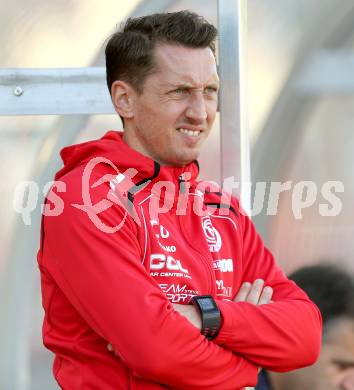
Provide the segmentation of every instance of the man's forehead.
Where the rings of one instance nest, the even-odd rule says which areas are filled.
[[[164,44],[156,46],[155,53],[156,64],[158,67],[158,72],[161,77],[161,83],[176,84],[184,84],[194,86],[201,84],[213,82],[216,83],[219,81],[217,73],[216,63],[214,55],[210,48],[191,48],[179,45],[172,45]]]

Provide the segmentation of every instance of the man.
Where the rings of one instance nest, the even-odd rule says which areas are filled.
[[[324,327],[323,332],[323,342],[320,357],[317,363],[313,366],[282,374],[271,372],[261,374],[261,384],[257,385],[257,390],[271,389],[276,390],[295,390],[300,389],[325,390],[354,390],[354,281],[349,274],[333,265],[317,265],[301,268],[289,277],[298,284],[318,306],[322,314]]]
[[[58,216],[43,218],[41,246],[38,257],[42,280],[43,303],[45,314],[43,331],[44,343],[55,355],[53,372],[62,389],[158,389],[167,388],[217,390],[238,389],[256,384],[259,366],[284,371],[312,364],[320,351],[321,319],[317,308],[297,286],[283,275],[235,198],[228,204],[226,195],[208,184],[197,182],[198,166],[196,160],[215,119],[219,84],[215,58],[216,29],[197,14],[185,12],[158,14],[128,20],[122,30],[111,36],[106,49],[107,81],[114,106],[124,123],[124,133],[109,131],[102,139],[68,147],[61,152],[65,166],[56,175],[56,183],[47,198],[48,206],[60,197],[63,210]]]

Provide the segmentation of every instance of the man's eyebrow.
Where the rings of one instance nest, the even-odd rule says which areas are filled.
[[[354,367],[354,359],[337,358],[333,358],[332,360],[331,358],[331,362],[336,365],[350,367]]]
[[[187,83],[166,83],[166,86],[170,88],[195,89],[199,89],[199,87],[196,87],[196,86],[186,82]],[[211,81],[205,84],[208,87],[212,86],[213,87],[219,88],[219,82],[217,81]]]
[[[193,85],[189,83],[171,83],[167,84],[167,85],[173,88],[193,88]]]

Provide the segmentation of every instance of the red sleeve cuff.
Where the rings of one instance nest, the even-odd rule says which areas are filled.
[[[235,333],[235,329],[236,325],[233,320],[235,316],[234,311],[234,307],[232,307],[232,302],[228,301],[223,301],[220,300],[216,301],[221,314],[222,322],[221,328],[217,336],[213,341],[217,344],[224,344],[228,340],[229,340],[231,335]]]

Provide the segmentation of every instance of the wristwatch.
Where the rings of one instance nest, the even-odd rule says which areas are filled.
[[[201,296],[194,296],[191,301],[194,306],[198,309],[201,315],[202,323],[202,327],[201,332],[207,339],[211,340],[215,338],[219,332],[221,325],[221,316],[220,311],[215,301],[212,296],[208,295],[203,295]]]

